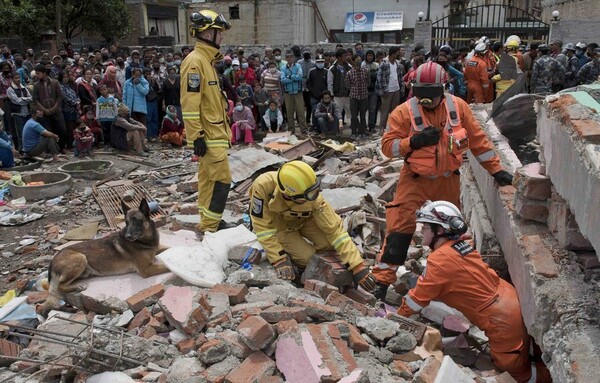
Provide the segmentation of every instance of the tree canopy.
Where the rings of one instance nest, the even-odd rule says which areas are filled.
[[[107,40],[125,37],[131,30],[131,19],[126,6],[124,0],[59,0],[61,7],[61,28],[64,38],[69,41],[83,33],[100,35]],[[4,35],[17,35],[30,42],[37,41],[42,30],[56,30],[56,6],[54,1],[42,0],[0,0],[0,28]]]

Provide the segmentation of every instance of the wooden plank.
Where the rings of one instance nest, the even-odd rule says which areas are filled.
[[[120,222],[123,222],[117,218],[123,215],[121,205],[121,196],[127,191],[132,189],[136,192],[132,201],[124,203],[130,208],[138,208],[141,201],[144,197],[148,201],[152,201],[153,199],[148,192],[142,185],[136,184],[132,184],[128,185],[124,185],[111,187],[99,188],[94,191],[94,196],[98,204],[101,208],[108,223],[110,228],[116,231]],[[151,219],[161,221],[165,219],[166,215],[163,209],[159,206],[158,211],[151,214]]]
[[[308,154],[317,149],[315,143],[310,138],[282,152],[281,156],[289,160],[293,160],[299,158],[304,155]]]
[[[385,159],[387,160],[380,161],[373,164],[355,173],[354,174],[354,175],[359,176],[367,173],[371,170],[378,166],[381,166],[391,162],[391,159]]]

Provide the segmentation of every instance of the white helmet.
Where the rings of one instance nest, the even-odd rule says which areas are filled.
[[[576,47],[582,50],[585,50],[587,48],[587,44],[583,42],[578,42],[576,45]]]
[[[487,47],[485,43],[481,42],[482,43],[477,44],[474,50],[475,53],[485,53],[487,51]]]
[[[446,230],[446,234],[451,235],[461,235],[467,232],[468,227],[459,209],[452,203],[445,201],[437,201],[433,202],[428,200],[423,205],[416,213],[416,222],[436,224],[441,226]]]
[[[516,43],[519,45],[521,45],[521,40],[519,36],[515,35],[510,35],[512,36],[507,37],[506,41],[504,45],[505,45],[509,44],[507,43],[514,40],[518,42]]]

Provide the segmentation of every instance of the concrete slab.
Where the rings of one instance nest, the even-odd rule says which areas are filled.
[[[445,355],[437,375],[433,383],[446,383],[450,382],[455,383],[471,383],[474,381],[449,357],[451,356]]]
[[[190,230],[177,230],[179,231],[172,232],[160,231],[160,244],[168,248],[175,246],[195,246],[201,244],[197,237],[196,233]]]
[[[334,210],[355,206],[359,205],[362,198],[369,193],[366,189],[353,187],[348,188],[326,189],[322,191],[324,197],[327,202],[330,203]]]

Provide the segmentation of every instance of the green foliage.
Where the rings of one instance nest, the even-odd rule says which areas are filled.
[[[66,41],[76,37],[83,33],[97,34],[108,40],[125,37],[131,30],[131,19],[126,6],[124,0],[60,0],[61,6],[61,28]],[[0,29],[4,35],[19,35],[27,42],[38,41],[40,32],[50,29],[55,30],[56,10],[55,1],[41,0],[0,0]]]

